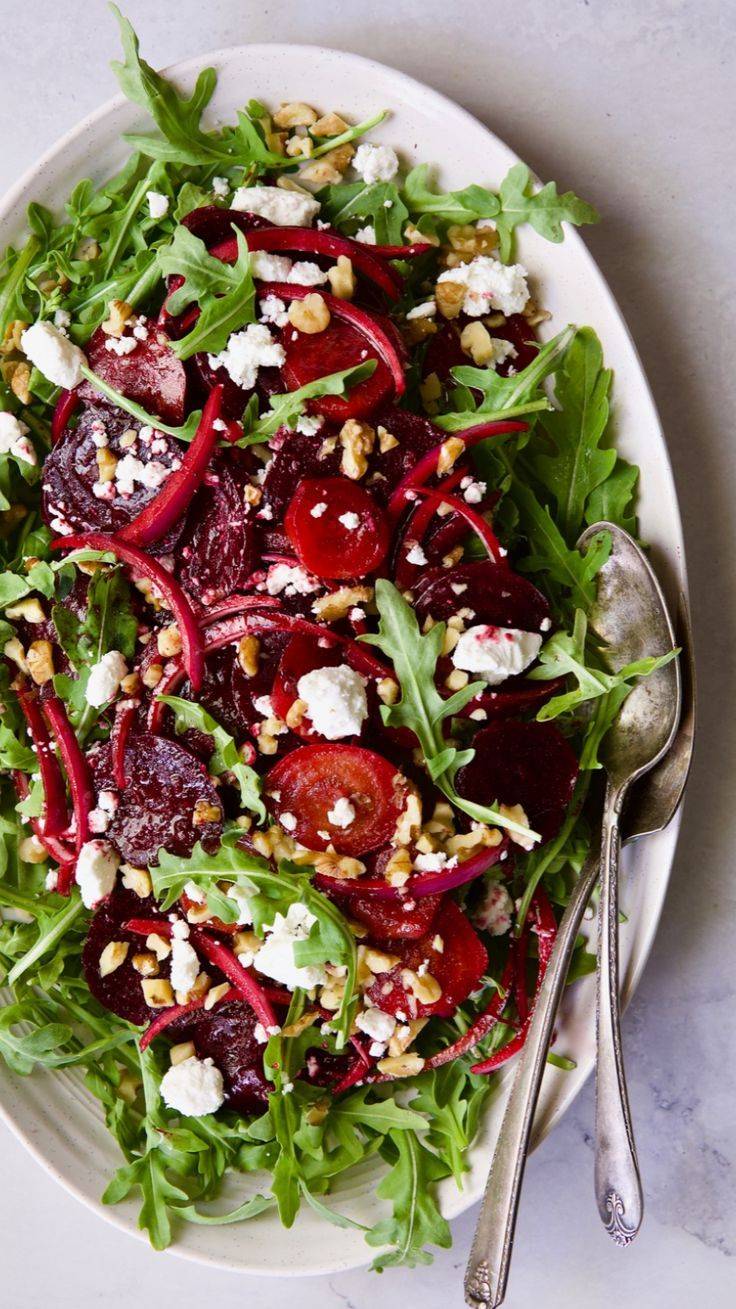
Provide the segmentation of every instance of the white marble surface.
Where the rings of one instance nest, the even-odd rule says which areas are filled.
[[[700,743],[671,890],[653,955],[624,1026],[647,1203],[647,1226],[627,1253],[616,1252],[599,1228],[592,1201],[590,1086],[530,1163],[509,1303],[515,1309],[542,1303],[546,1309],[684,1309],[696,1302],[722,1309],[736,1300],[736,1183],[734,969],[733,810],[734,736],[730,720],[734,638],[734,543],[732,503],[736,499],[733,232],[736,227],[733,63],[736,52],[736,9],[722,0],[475,0],[318,0],[258,4],[250,0],[127,0],[125,7],[142,37],[147,58],[160,65],[226,43],[291,39],[355,50],[404,69],[460,101],[492,126],[541,174],[573,188],[600,206],[606,221],[586,238],[624,309],[654,389],[673,457],[686,526],[701,683]],[[255,1300],[265,1309],[298,1303],[303,1309],[367,1309],[379,1294],[386,1309],[420,1302],[429,1309],[462,1304],[460,1276],[474,1214],[454,1224],[455,1248],[415,1273],[347,1274],[326,1282],[277,1283],[213,1272],[161,1256],[111,1230],[64,1195],[4,1132],[0,1137],[0,1229],[4,1234],[0,1304],[29,1309],[129,1309],[142,1303],[191,1309],[209,1301],[227,1309]],[[116,35],[103,0],[32,0],[4,15],[3,75],[0,81],[0,185],[6,186],[57,136],[115,89],[106,62],[117,53]]]

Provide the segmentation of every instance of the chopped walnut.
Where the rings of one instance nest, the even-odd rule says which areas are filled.
[[[54,677],[53,654],[52,643],[47,640],[36,640],[31,643],[26,653],[27,666],[31,677],[36,685],[45,685]]]
[[[379,1072],[397,1078],[414,1076],[421,1072],[426,1061],[416,1053],[408,1052],[397,1056],[388,1056],[378,1061],[377,1066]]]
[[[290,323],[298,330],[308,335],[317,334],[325,330],[329,324],[331,315],[327,304],[322,295],[315,292],[308,295],[300,300],[296,299],[291,302],[288,313]]]
[[[332,292],[336,297],[346,300],[350,300],[354,294],[356,282],[351,259],[344,255],[339,255],[335,266],[329,269],[327,274]]]
[[[365,586],[344,586],[314,601],[312,605],[312,611],[320,621],[328,623],[337,621],[347,616],[351,608],[369,603],[373,598],[373,588]]]
[[[447,319],[453,319],[459,316],[465,299],[466,287],[461,283],[449,281],[437,282],[435,290],[435,295],[438,308],[443,317]]]
[[[175,656],[182,652],[182,640],[179,628],[176,623],[171,623],[159,631],[157,639],[157,647],[160,654],[166,658]]]
[[[344,131],[348,130],[348,125],[341,116],[334,112],[329,112],[321,117],[311,125],[311,133],[314,137],[323,138],[340,135]]]
[[[98,471],[98,479],[100,483],[105,483],[112,482],[115,478],[117,468],[118,460],[115,454],[109,448],[105,447],[96,450],[96,460]]]
[[[195,804],[192,817],[193,826],[198,827],[206,825],[207,823],[219,821],[222,815],[221,807],[206,800],[200,799]]]
[[[259,664],[260,642],[258,638],[252,635],[246,635],[239,640],[237,648],[237,658],[240,667],[248,678],[257,676]]]
[[[373,451],[376,435],[375,429],[368,424],[350,417],[340,429],[339,438],[343,451],[341,461],[341,473],[353,480],[360,480],[366,473],[368,466],[367,457]]]
[[[472,357],[474,363],[480,367],[493,362],[495,355],[495,349],[493,341],[487,328],[479,320],[475,320],[466,325],[461,334],[460,340],[461,348]]]
[[[318,119],[316,111],[310,106],[302,102],[282,103],[273,116],[273,120],[277,127],[285,129],[301,126],[311,127],[317,123]]]
[[[101,325],[102,330],[106,335],[119,338],[123,336],[126,324],[131,318],[134,312],[132,306],[124,300],[114,299],[108,304],[108,318]]]
[[[99,975],[104,978],[119,968],[126,959],[129,949],[129,942],[112,940],[106,945],[99,958]]]
[[[144,686],[149,689],[155,688],[161,680],[163,673],[163,666],[159,663],[154,662],[148,665],[141,674],[141,680]]]

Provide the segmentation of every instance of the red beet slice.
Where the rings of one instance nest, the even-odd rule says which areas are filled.
[[[578,761],[568,742],[552,723],[500,720],[483,729],[474,739],[475,757],[458,772],[457,788],[460,795],[479,804],[503,803],[509,805],[521,804],[533,829],[541,834],[543,842],[549,840],[559,830],[572,796],[578,771]]]
[[[144,444],[139,437],[134,446],[121,447],[120,440],[125,432],[140,432],[140,425],[120,410],[91,405],[83,409],[77,426],[66,430],[46,458],[43,469],[43,487],[42,510],[44,521],[51,527],[56,519],[78,532],[95,531],[117,533],[129,525],[156,496],[159,490],[135,482],[133,493],[127,498],[117,493],[109,500],[96,497],[92,487],[99,483],[99,472],[94,434],[100,440],[107,439],[107,449],[119,459],[130,453],[144,464],[155,461],[174,469],[182,458],[182,449],[175,440],[158,432]],[[178,530],[175,526],[158,546],[163,552],[177,539]]]
[[[445,898],[428,934],[418,941],[394,941],[382,947],[389,953],[399,955],[402,962],[386,974],[380,974],[366,993],[374,1005],[388,1013],[405,1014],[407,1018],[430,1016],[451,1016],[479,984],[487,968],[488,958],[486,949],[465,915],[451,899]],[[416,1000],[402,982],[402,968],[416,972],[425,964],[427,972],[439,982],[442,988],[442,996],[431,1005]],[[436,937],[441,939],[443,950],[435,948]]]
[[[177,576],[185,590],[201,604],[206,606],[244,587],[257,562],[256,531],[254,524],[247,520],[243,494],[224,459],[218,459],[194,497],[186,518],[186,522],[177,551]]]
[[[233,226],[245,233],[273,228],[273,224],[266,218],[256,215],[214,205],[207,205],[191,211],[181,219],[182,225],[205,243],[209,248],[233,236]]]
[[[374,416],[373,422],[376,427],[382,426],[398,440],[397,446],[383,453],[376,447],[371,457],[369,480],[371,490],[382,504],[388,499],[392,491],[414,467],[424,455],[442,443],[448,436],[428,419],[400,408],[389,408]]]
[[[298,697],[297,684],[302,676],[317,668],[339,665],[343,660],[343,654],[336,644],[321,642],[318,638],[308,635],[296,635],[291,639],[282,656],[271,691],[271,700],[274,713],[283,720]],[[306,718],[293,729],[300,737],[317,739],[310,724]]]
[[[268,523],[276,523],[282,520],[284,514],[300,481],[305,478],[332,477],[339,471],[341,456],[340,452],[321,453],[327,432],[327,428],[310,435],[282,428],[271,441],[271,447],[275,452],[267,470],[263,485],[263,505],[271,515]]]
[[[130,354],[120,356],[107,349],[106,343],[111,339],[99,327],[93,334],[87,346],[88,364],[102,379],[125,396],[169,424],[178,425],[183,422],[186,410],[187,377],[184,365],[171,350],[168,335],[151,321],[147,340],[139,342]],[[77,390],[80,395],[92,403],[105,403],[90,382],[84,381]]]
[[[457,565],[449,569],[437,568],[425,571],[414,591],[417,614],[421,622],[430,614],[437,621],[445,620],[464,608],[474,611],[468,625],[485,624],[537,632],[545,630],[550,614],[548,602],[532,583],[512,570],[507,564],[482,560]],[[458,592],[458,586],[466,589]]]
[[[452,382],[450,375],[452,369],[461,366],[472,366],[472,360],[460,346],[460,334],[463,327],[473,320],[463,316],[452,322],[445,322],[438,332],[430,337],[422,370],[425,377],[435,373],[443,384]],[[525,369],[538,352],[538,346],[534,340],[534,330],[521,315],[511,315],[502,326],[491,329],[491,335],[512,342],[517,352],[516,357],[508,360],[499,366],[497,371],[505,377],[512,366],[517,373]]]
[[[376,359],[376,368],[371,376],[351,389],[346,396],[328,396],[309,402],[309,412],[323,415],[341,424],[349,417],[365,417],[371,414],[390,397],[394,388],[393,376],[387,364],[370,346],[364,334],[352,325],[333,317],[325,331],[314,334],[304,334],[289,326],[283,330],[281,342],[285,350],[286,360],[283,366],[283,376],[289,390],[293,390],[328,374],[350,368],[363,363],[370,358]]]
[[[153,898],[142,899],[130,891],[119,886],[100,906],[92,917],[82,956],[84,974],[91,993],[104,1007],[122,1018],[137,1025],[147,1024],[159,1012],[149,1008],[145,1001],[141,985],[142,977],[133,966],[132,959],[135,954],[145,950],[145,944],[140,935],[124,928],[123,924],[134,917],[156,918],[158,912]],[[122,941],[130,943],[127,956],[121,965],[105,977],[100,977],[99,962],[102,952],[111,941]],[[170,963],[167,959],[160,962],[159,977],[169,977]],[[168,926],[166,918],[162,916],[162,922]]]
[[[408,901],[404,904],[400,901],[380,900],[373,896],[362,894],[358,891],[354,894],[336,896],[330,894],[328,879],[322,878],[319,884],[321,891],[337,901],[345,914],[368,928],[372,939],[379,943],[396,940],[416,940],[427,935],[435,922],[442,898],[439,894],[426,896],[414,902]]]
[[[285,530],[305,568],[317,576],[333,579],[364,577],[378,568],[388,552],[390,537],[387,521],[369,493],[360,485],[346,478],[337,477],[304,481],[295,493],[285,517]]]
[[[330,842],[339,854],[356,856],[387,843],[392,835],[406,799],[406,781],[393,765],[376,753],[357,746],[330,743],[302,747],[290,753],[271,770],[268,776],[268,804],[279,820],[287,812],[297,819],[293,834],[298,841],[314,850],[325,850]],[[356,816],[348,828],[342,828],[331,823],[327,815],[340,797],[347,797],[355,808]]]
[[[255,707],[255,702],[265,696],[270,696],[274,679],[283,651],[289,640],[289,634],[276,632],[259,634],[260,647],[257,674],[248,678],[240,666],[237,655],[237,641],[207,652],[202,688],[195,699],[240,743],[249,736],[254,725],[265,717],[264,712]],[[179,687],[174,687],[170,693],[193,699],[190,684],[187,680]],[[164,724],[169,722],[168,710],[163,719]]]
[[[352,239],[330,231],[297,227],[281,228],[273,226],[268,230],[254,231],[248,242],[250,250],[274,252],[306,253],[330,261],[335,261],[342,255],[350,258],[355,269],[380,288],[393,300],[398,298],[401,287],[401,280],[392,268],[377,258],[371,248]],[[229,239],[212,251],[215,256],[228,262],[234,262],[237,257],[237,243],[230,233]]]
[[[191,1040],[200,1059],[211,1058],[223,1075],[226,1105],[245,1114],[257,1113],[267,1102],[269,1092],[273,1089],[266,1078],[263,1067],[264,1045],[256,1040],[254,1033],[257,1020],[250,1006],[243,1001],[235,1000],[223,1004],[210,1011],[200,1010],[184,1016],[167,1030],[177,1042]]]
[[[218,846],[222,830],[221,802],[203,764],[182,743],[143,733],[129,739],[125,754],[126,788],[119,794],[119,802],[105,834],[126,861],[136,866],[146,866],[157,862],[159,848],[163,847],[172,854],[188,858],[198,840],[210,852]],[[114,788],[110,748],[106,746],[94,751],[90,757],[98,790]],[[195,805],[204,802],[220,809],[220,818],[195,824]]]

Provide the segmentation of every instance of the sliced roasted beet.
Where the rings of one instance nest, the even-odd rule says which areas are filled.
[[[167,423],[177,425],[183,422],[185,414],[187,377],[184,365],[171,350],[167,333],[150,322],[148,339],[139,342],[130,354],[119,355],[106,348],[111,339],[99,327],[93,334],[86,348],[89,365],[102,379],[129,399],[141,405],[149,413],[159,417]],[[85,380],[78,389],[80,395],[92,403],[100,403],[100,394]]]
[[[427,935],[432,927],[438,913],[442,897],[438,895],[425,896],[413,902],[409,900],[405,902],[379,899],[356,890],[355,894],[335,896],[330,894],[328,879],[321,879],[320,890],[331,898],[336,899],[345,914],[368,928],[372,939],[379,943],[394,940],[416,940]]]
[[[460,366],[472,365],[472,361],[462,348],[460,342],[460,332],[468,322],[475,321],[464,316],[457,320],[444,323],[438,332],[431,337],[426,351],[422,370],[425,378],[434,372],[443,384],[451,383],[450,370]],[[525,369],[538,352],[538,346],[534,338],[534,331],[522,315],[512,315],[502,325],[491,330],[491,335],[510,342],[516,350],[516,356],[499,365],[497,371],[502,375],[507,375],[512,366],[517,373]]]
[[[518,373],[528,366],[539,351],[539,347],[535,339],[534,329],[521,314],[509,316],[501,327],[493,329],[492,335],[510,342],[515,348],[517,352],[515,357],[506,361],[497,368],[502,375],[507,375],[511,367]]]
[[[487,968],[488,958],[486,949],[465,915],[451,899],[445,897],[428,933],[420,940],[394,940],[387,946],[382,940],[382,947],[386,952],[399,956],[401,962],[388,972],[379,975],[367,992],[372,1003],[386,1012],[397,1014],[403,1013],[408,1018],[430,1016],[451,1016],[479,984]],[[418,1002],[402,981],[402,969],[416,973],[425,965],[424,971],[436,979],[442,989],[442,995],[432,1003]]]
[[[301,677],[315,669],[329,666],[333,667],[343,662],[343,653],[338,645],[327,642],[310,635],[295,635],[289,642],[281,658],[271,691],[271,702],[275,715],[284,720],[298,696],[297,684]],[[306,738],[314,735],[307,717],[306,718],[293,729],[298,735]]]
[[[56,532],[62,531],[62,523],[78,532],[89,531],[117,533],[133,521],[158,493],[158,487],[146,487],[136,479],[132,494],[124,496],[118,492],[116,481],[104,483],[113,489],[112,498],[100,498],[92,488],[102,486],[97,457],[100,447],[96,442],[106,442],[105,449],[119,460],[129,455],[146,465],[154,462],[173,470],[181,463],[182,451],[175,440],[161,433],[137,435],[134,445],[120,445],[124,433],[140,433],[142,427],[121,410],[89,405],[82,410],[78,424],[67,429],[47,456],[43,469],[43,514],[45,522]],[[178,537],[178,525],[156,548],[165,551]]]
[[[406,801],[407,789],[405,780],[392,764],[376,753],[357,746],[329,743],[301,747],[282,759],[268,774],[269,805],[278,819],[289,813],[297,821],[292,833],[298,841],[314,850],[325,850],[330,843],[339,854],[358,856],[389,842]],[[328,816],[340,798],[348,798],[355,811],[355,818],[346,828],[330,821]]]
[[[145,948],[141,936],[124,928],[123,924],[134,917],[157,918],[158,912],[154,899],[141,899],[133,892],[118,887],[96,910],[91,920],[82,956],[83,971],[90,991],[103,1006],[123,1019],[138,1025],[147,1024],[156,1013],[146,1003],[141,985],[142,977],[133,966],[133,956]],[[100,974],[100,956],[107,945],[113,941],[127,942],[129,946],[127,954],[121,965],[103,978]],[[169,959],[161,961],[158,976],[169,977]],[[162,922],[168,926],[167,919],[162,915]]]
[[[168,1030],[177,1042],[191,1040],[200,1059],[211,1058],[223,1075],[225,1090],[225,1102],[229,1107],[247,1114],[255,1113],[265,1105],[272,1087],[265,1075],[263,1065],[264,1044],[258,1042],[254,1033],[257,1019],[251,1007],[244,1001],[234,1000],[209,1011],[201,1009],[185,1016]]]
[[[341,423],[350,417],[363,417],[371,414],[392,394],[394,387],[391,371],[385,362],[369,346],[364,335],[350,324],[333,318],[325,330],[315,334],[305,334],[287,325],[282,334],[282,344],[286,354],[283,375],[289,389],[295,389],[333,372],[342,371],[363,363],[369,358],[377,359],[373,375],[352,388],[346,396],[327,396],[309,402],[310,412],[323,415]]]
[[[382,504],[422,457],[445,440],[447,435],[426,418],[399,408],[390,408],[382,411],[373,418],[375,427],[382,426],[397,440],[398,445],[382,453],[376,446],[370,460],[369,484],[372,492]]]
[[[474,739],[475,756],[458,774],[457,788],[460,795],[479,804],[502,803],[511,806],[519,803],[525,811],[532,829],[540,833],[545,842],[559,830],[572,796],[578,771],[578,761],[568,742],[552,723],[500,720],[483,729]]]
[[[282,428],[271,441],[270,446],[275,452],[268,466],[263,485],[263,505],[271,516],[267,521],[277,523],[281,521],[300,481],[305,478],[322,477],[332,477],[339,471],[341,455],[338,451],[323,453],[326,431],[307,434]]]
[[[387,554],[390,538],[388,523],[368,491],[356,482],[344,477],[303,480],[292,499],[284,521],[285,529],[304,567],[318,576],[330,579],[342,579],[365,576],[378,568]]]
[[[434,373],[444,385],[450,380],[450,373],[453,368],[472,363],[460,345],[460,333],[454,322],[444,322],[437,332],[430,337],[425,354],[422,371],[424,378]]]
[[[548,602],[532,583],[518,574],[505,563],[499,564],[487,559],[461,564],[448,569],[438,568],[425,571],[414,591],[416,610],[421,622],[430,614],[436,621],[446,620],[463,608],[471,610],[474,616],[468,623],[514,628],[534,632],[547,630],[550,612]]]
[[[490,688],[473,699],[461,712],[461,717],[469,717],[479,708],[484,710],[488,718],[517,717],[531,709],[537,710],[553,696],[562,692],[565,684],[565,678],[552,679],[544,682],[536,681],[520,676],[506,679],[502,688]]]
[[[201,604],[206,606],[244,587],[257,562],[256,529],[247,519],[242,491],[223,459],[219,459],[196,494],[187,514],[186,523],[176,555],[177,561],[177,576],[188,593]]]
[[[214,205],[207,205],[191,211],[181,219],[182,224],[209,248],[233,236],[233,226],[245,233],[261,229],[272,228],[273,224],[267,219],[260,216]]]
[[[270,694],[280,659],[289,638],[287,633],[265,633],[259,637],[258,670],[254,677],[247,677],[238,659],[237,642],[207,653],[202,689],[196,698],[219,723],[226,728],[239,744],[247,737],[254,725],[268,715],[260,708],[256,708],[256,702]],[[178,693],[191,699],[191,689],[186,682]]]
[[[129,738],[124,757],[126,784],[105,835],[128,863],[141,867],[156,863],[159,849],[163,847],[172,854],[188,858],[198,840],[208,851],[217,848],[222,830],[222,807],[216,791],[203,764],[181,743],[145,733]],[[106,746],[92,752],[90,759],[98,789],[114,789],[110,747]],[[219,818],[208,817],[209,809],[218,810]]]

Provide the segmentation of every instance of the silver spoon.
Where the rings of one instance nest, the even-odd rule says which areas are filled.
[[[622,1247],[630,1243],[639,1231],[643,1214],[643,1200],[625,1076],[620,1027],[619,967],[618,954],[620,819],[628,787],[661,760],[673,743],[680,715],[682,688],[677,659],[635,685],[605,739],[599,754],[607,775],[602,825],[596,1018],[597,1022],[595,1192],[600,1217],[611,1238]],[[591,628],[606,646],[605,659],[613,671],[649,655],[661,655],[675,646],[674,631],[657,578],[642,551],[625,531],[610,524],[597,524],[582,535],[577,547],[583,551],[601,528],[612,533],[612,554],[599,573],[596,600],[589,616]]]
[[[535,1003],[526,1043],[520,1054],[486,1186],[465,1279],[466,1302],[474,1309],[495,1309],[504,1302],[522,1183],[537,1102],[546,1064],[547,1051],[575,943],[586,906],[597,881],[599,870],[598,841],[592,842],[593,853],[582,870],[561,921],[550,962]],[[686,674],[684,707],[677,735],[669,754],[644,781],[635,785],[624,816],[625,842],[663,830],[675,814],[683,796],[692,757],[695,713],[694,680],[687,601],[681,597],[677,639],[684,652],[681,660]]]

